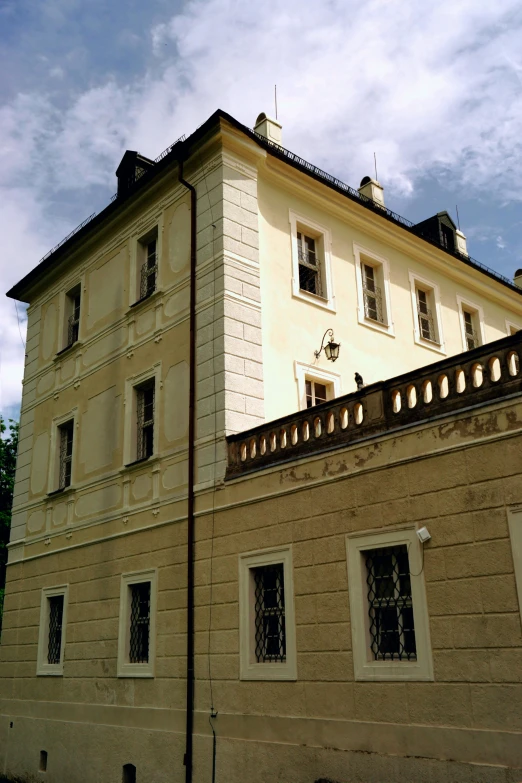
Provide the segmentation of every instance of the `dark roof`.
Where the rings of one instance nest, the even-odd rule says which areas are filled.
[[[415,234],[415,225],[409,220],[386,208],[379,207],[370,199],[331,175],[247,127],[225,112],[219,109],[187,138],[183,136],[165,150],[153,161],[154,165],[134,183],[133,187],[121,194],[115,194],[108,205],[99,214],[93,213],[41,259],[38,265],[34,268],[7,292],[8,297],[23,300],[28,288],[41,279],[50,268],[112,216],[139,191],[143,189],[170,165],[188,157],[191,149],[197,143],[216,125],[223,119],[248,136],[272,155],[361,205],[383,218],[409,232]],[[474,259],[443,247],[436,240],[423,236],[418,236],[422,240],[435,245],[461,261],[521,295],[522,291],[511,280]],[[149,162],[149,158],[139,157]]]

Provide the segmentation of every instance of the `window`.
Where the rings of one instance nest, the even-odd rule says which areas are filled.
[[[157,225],[151,230],[135,242],[131,258],[132,276],[135,282],[131,289],[131,294],[132,304],[136,304],[145,300],[151,296],[157,289],[159,267],[160,245],[160,235]]]
[[[516,324],[507,320],[506,321],[506,331],[509,337],[510,336],[511,336],[522,330],[522,325]]]
[[[72,419],[59,426],[59,475],[58,488],[63,489],[71,485],[72,469],[73,440],[74,434],[74,419]]]
[[[484,317],[482,308],[466,300],[459,296],[457,296],[461,329],[463,349],[465,351],[472,350],[485,343],[484,334]]]
[[[64,350],[71,347],[74,344],[79,341],[81,302],[81,284],[77,284],[74,288],[70,289],[65,295],[64,304],[64,316],[65,314],[63,329],[62,349]]]
[[[291,562],[291,548],[240,555],[239,561],[240,601],[240,661],[241,679],[295,680],[297,676],[296,663],[295,632],[292,571]]]
[[[391,531],[378,531],[347,536],[347,557],[355,678],[359,680],[433,680],[433,670],[423,573],[423,554],[415,527]]]
[[[155,569],[150,571],[134,573],[122,576],[120,603],[120,619],[118,657],[118,676],[125,676],[150,677],[154,676],[155,638],[156,593],[157,573]]]
[[[298,390],[298,398],[299,408],[303,410],[326,401],[333,399],[341,394],[341,377],[339,374],[296,361],[294,367]]]
[[[125,385],[124,426],[124,464],[128,466],[154,457],[158,452],[158,398],[161,387],[161,363],[157,363],[153,369],[127,379]]]
[[[68,585],[52,588],[45,588],[42,593],[38,650],[37,675],[62,675],[65,640],[65,634]]]
[[[445,353],[443,338],[441,314],[440,293],[437,285],[421,277],[410,270],[409,274],[414,327],[414,341],[419,345],[441,353]]]
[[[136,388],[137,402],[137,454],[136,459],[141,460],[148,459],[154,453],[154,415],[155,387],[154,380],[151,380]]]
[[[324,308],[335,311],[335,303],[332,290],[331,269],[331,241],[330,232],[325,228],[290,211],[293,276],[292,281],[292,290],[295,297]]]
[[[359,323],[394,337],[393,325],[391,318],[391,309],[389,271],[389,265],[387,259],[378,256],[371,251],[354,243],[354,249],[358,303],[358,317]]]
[[[522,616],[522,507],[508,509],[508,521],[514,565],[515,579],[518,596],[519,610]]]

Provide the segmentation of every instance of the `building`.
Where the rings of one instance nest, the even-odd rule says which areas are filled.
[[[386,209],[381,185],[366,177],[354,191],[281,147],[281,125],[260,114],[254,132],[218,111],[188,139],[181,139],[154,161],[128,150],[117,169],[118,192],[107,208],[68,237],[8,293],[30,304],[16,486],[0,659],[2,682],[2,770],[26,780],[68,781],[211,780],[213,770],[232,781],[403,780],[516,781],[522,771],[522,644],[520,594],[522,588],[521,371],[522,288],[476,262],[467,254],[466,239],[444,211],[415,226]]]

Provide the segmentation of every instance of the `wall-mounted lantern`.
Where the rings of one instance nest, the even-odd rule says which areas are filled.
[[[321,346],[319,350],[314,351],[315,358],[319,358],[320,354],[324,350],[327,359],[335,362],[339,356],[340,344],[334,341],[334,333],[332,329],[327,329],[324,334],[322,340]],[[329,335],[329,339],[328,343],[324,344],[324,340],[327,335]]]

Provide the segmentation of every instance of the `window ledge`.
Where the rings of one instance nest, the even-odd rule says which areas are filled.
[[[446,352],[444,344],[433,341],[428,340],[421,337],[415,334],[415,343],[420,346],[445,356]]]
[[[125,464],[121,469],[120,467],[120,473],[132,472],[132,471],[136,470],[145,465],[155,465],[159,460],[159,455],[154,455],[145,458],[141,458],[130,463]]]
[[[64,495],[68,494],[73,491],[75,491],[75,487],[71,485],[68,485],[70,486],[59,488],[57,489],[47,493],[47,498],[52,498],[59,495]]]
[[[292,293],[293,297],[309,303],[332,312],[336,312],[335,298],[327,299],[309,292],[307,292],[295,287]]]
[[[65,347],[56,353],[52,361],[58,361],[63,358],[65,354],[70,352],[72,353],[79,348],[83,347],[83,342],[78,340]]]
[[[53,677],[59,676],[63,677],[63,666],[59,665],[56,669],[38,669],[36,673],[38,677],[39,676],[55,676]]]
[[[145,304],[158,300],[163,293],[162,289],[157,289],[149,295],[141,298],[130,305],[127,312],[129,313],[140,309],[145,306]]]
[[[367,317],[359,312],[358,320],[359,324],[372,329],[376,331],[389,336],[395,339],[395,334],[393,324],[388,324],[373,320]]]

